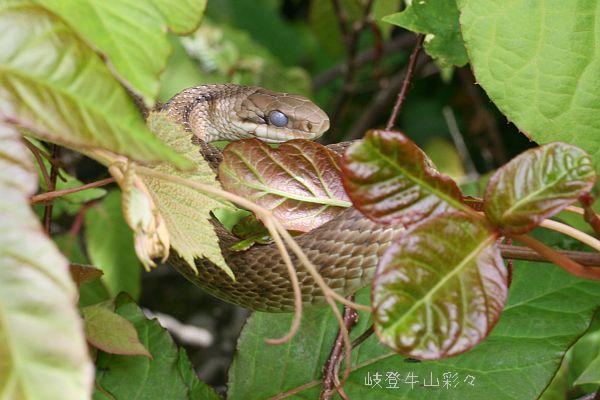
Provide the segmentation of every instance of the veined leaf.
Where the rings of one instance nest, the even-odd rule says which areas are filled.
[[[581,147],[591,155],[596,169],[600,168],[600,57],[599,23],[600,13],[597,1],[521,0],[502,1],[490,0],[458,0],[461,29],[472,67],[478,82],[501,111],[525,134],[540,144],[557,141],[562,141]]]
[[[114,312],[111,306],[102,303],[85,307],[81,310],[83,315],[85,326],[86,338],[90,344],[106,353],[128,355],[143,355],[151,358],[151,356],[147,349],[140,343],[137,332],[132,324],[127,320]]]
[[[439,359],[459,354],[473,347],[485,338],[498,320],[506,299],[508,288],[508,274],[496,245],[497,236],[483,222],[465,214],[453,213],[438,216],[402,233],[380,260],[373,286],[373,299],[375,330],[382,342],[403,354],[417,359]]]
[[[532,229],[544,219],[557,213],[574,202],[583,194],[591,190],[597,178],[589,155],[577,147],[563,143],[552,143],[526,151],[495,172],[488,184],[484,199],[484,209],[487,217],[504,231],[513,234],[522,234]]]
[[[206,4],[206,0],[190,0],[171,2],[170,6],[163,0],[121,0],[115,1],[93,0],[36,0],[34,1],[62,18],[93,48],[97,49],[107,57],[116,74],[125,84],[143,97],[147,106],[153,106],[159,87],[159,75],[165,67],[171,47],[167,39],[167,28],[183,33],[191,31],[199,24]]]
[[[459,12],[454,0],[446,0],[430,1],[416,0],[408,3],[407,7],[401,12],[387,16],[382,20],[407,29],[417,33],[426,34],[424,47],[428,54],[445,66],[453,65],[462,66],[468,62],[467,53],[461,35],[459,23]]]
[[[386,224],[401,224],[408,225],[419,221],[427,217],[453,209],[464,209],[459,188],[452,179],[436,171],[428,157],[409,139],[400,132],[372,130],[365,135],[364,139],[348,148],[342,162],[343,175],[345,188],[355,207],[366,216],[376,222]]]
[[[76,400],[90,398],[93,378],[93,366],[88,357],[81,321],[76,308],[76,288],[69,274],[67,261],[42,231],[40,224],[28,205],[30,195],[36,190],[36,178],[35,169],[25,147],[19,141],[19,136],[16,131],[0,125],[0,222],[0,345],[0,399],[61,399]]]
[[[324,146],[307,140],[294,140],[286,142],[274,149],[258,139],[249,139],[232,142],[228,145],[223,154],[223,160],[219,167],[219,178],[226,189],[241,196],[246,197],[258,204],[273,211],[274,216],[288,229],[306,232],[332,219],[350,205],[342,185],[338,156]]]
[[[6,0],[0,4],[0,104],[0,117],[25,126],[39,138],[80,150],[95,149],[104,149],[127,156],[135,160],[158,161],[170,161],[180,167],[186,167],[190,165],[185,159],[159,141],[146,127],[136,107],[99,57],[76,36],[65,23],[48,12],[25,1]]]
[[[146,184],[154,202],[166,224],[172,248],[195,270],[194,259],[198,257],[206,257],[233,277],[232,273],[222,256],[218,239],[210,222],[210,212],[215,209],[220,208],[236,209],[232,204],[221,199],[214,198],[179,184],[173,183],[143,175],[142,180]],[[195,169],[188,172],[178,171],[174,167],[165,164],[154,167],[157,171],[220,188],[214,172],[200,154],[200,148],[192,143],[192,135],[184,131],[182,127],[168,119],[166,115],[159,113],[152,113],[148,119],[148,124],[153,132],[163,141],[190,160],[194,161]]]
[[[196,386],[207,386],[192,376],[193,371],[185,370],[189,367],[189,360],[186,364],[168,332],[162,328],[156,319],[148,320],[140,309],[127,295],[121,294],[115,300],[115,312],[134,326],[138,334],[139,339],[143,346],[151,353],[152,357],[117,355],[99,351],[97,359],[97,373],[96,377],[97,389],[94,398],[104,398],[102,392],[107,393],[117,399],[199,399],[198,394],[203,392],[213,396],[208,398],[218,398],[209,387],[200,388]]]

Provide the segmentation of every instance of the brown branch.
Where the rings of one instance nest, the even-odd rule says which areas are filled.
[[[43,177],[46,187],[50,187],[50,178],[47,171],[44,163],[42,157],[42,151],[36,146],[23,136],[23,142],[33,155],[37,163]]]
[[[345,42],[348,44],[350,39],[350,32],[348,26],[348,17],[339,0],[331,0],[335,15],[339,25],[340,31]]]
[[[508,259],[530,261],[545,262],[548,260],[536,252],[527,247],[502,244],[500,244],[499,247],[501,251],[502,257]],[[557,253],[569,258],[582,265],[588,267],[600,267],[600,253],[576,251],[553,250]]]
[[[543,243],[532,237],[525,235],[518,235],[513,238],[523,243],[535,251],[547,260],[552,262],[571,274],[582,278],[589,279],[600,280],[600,268],[589,267],[585,267],[571,259],[547,246]]]
[[[579,199],[583,206],[584,212],[583,216],[585,221],[592,227],[597,236],[600,236],[600,219],[593,209],[592,206],[595,200],[593,196],[589,194],[585,194]]]
[[[344,346],[344,339],[342,331],[340,329],[337,336],[328,358],[323,367],[323,385],[320,397],[321,400],[326,400],[331,399],[336,389],[343,398],[347,397],[338,381],[339,370],[342,359],[342,354]],[[349,333],[358,320],[358,313],[354,310],[346,306],[345,305],[343,318],[345,328]],[[351,301],[353,301],[352,295],[347,298]]]
[[[51,201],[45,206],[43,219],[44,221],[44,227],[46,232],[50,237],[51,233],[51,225],[53,205]],[[51,169],[50,174],[50,178],[47,189],[49,193],[50,192],[54,191],[56,187],[56,183],[58,175],[59,169],[57,163],[53,163]],[[59,155],[60,149],[58,145],[52,144],[52,159],[57,160]]]
[[[395,124],[398,114],[401,109],[404,102],[412,80],[414,73],[418,55],[423,43],[424,35],[417,35],[416,42],[411,54],[409,60],[406,73],[400,90],[398,94],[397,100],[394,106],[391,114],[386,126],[386,130],[390,130]]]
[[[114,178],[108,178],[101,180],[97,181],[73,188],[51,191],[36,195],[31,197],[30,204],[35,204],[48,202],[54,200],[55,198],[82,191],[87,190],[93,188],[100,187],[111,183],[115,181]]]

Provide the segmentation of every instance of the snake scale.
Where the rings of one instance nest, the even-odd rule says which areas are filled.
[[[192,133],[195,142],[200,144],[200,154],[214,165],[222,159],[220,151],[208,143],[217,140],[235,140],[254,137],[272,143],[301,138],[315,140],[329,128],[329,118],[320,108],[302,96],[273,92],[262,88],[227,84],[211,84],[186,89],[176,95],[163,106],[162,110]],[[196,259],[197,275],[174,251],[168,262],[193,283],[218,298],[250,309],[271,312],[288,312],[294,309],[294,296],[287,269],[275,244],[257,245],[243,252],[230,251],[229,247],[239,240],[217,222],[213,221],[224,258],[236,277],[235,282],[218,267],[207,259]],[[392,228],[374,223],[353,208],[349,208],[330,221],[313,230],[294,238],[330,287],[340,294],[346,296],[367,285],[371,282],[378,260],[400,228]],[[292,253],[292,260],[296,268],[304,305],[324,303],[324,295],[310,275]],[[342,143],[329,146],[333,151],[342,152],[349,143]]]

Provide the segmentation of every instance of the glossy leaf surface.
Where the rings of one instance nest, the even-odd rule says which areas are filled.
[[[583,194],[591,190],[596,179],[591,159],[587,153],[577,147],[563,143],[552,143],[526,151],[495,172],[488,184],[484,199],[484,210],[488,218],[505,232],[516,234],[521,234],[532,229],[544,219],[550,217],[574,202]]]
[[[463,214],[455,213],[438,216],[402,233],[380,260],[373,286],[373,298],[375,329],[382,342],[403,354],[418,359],[439,359],[459,354],[473,347],[486,337],[499,318],[506,299],[508,289],[507,270],[495,244],[497,237],[481,221]]]
[[[383,224],[401,224],[408,225],[419,221],[427,217],[454,209],[463,209],[460,190],[452,179],[437,172],[428,158],[410,139],[398,132],[373,130],[366,133],[365,138],[347,149],[342,162],[343,175],[345,188],[355,207],[370,219]]]
[[[266,208],[270,209],[287,229],[306,232],[330,220],[351,205],[343,188],[337,155],[321,144],[305,140],[294,140],[283,143],[277,149],[273,149],[263,142],[256,139],[249,139],[230,143],[225,149],[223,161],[219,167],[219,178],[225,189],[249,199]]]

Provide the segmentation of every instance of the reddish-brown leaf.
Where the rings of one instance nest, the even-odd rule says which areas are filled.
[[[69,266],[71,277],[78,287],[83,283],[91,282],[99,278],[104,274],[102,270],[89,265],[77,264],[72,263]]]
[[[391,246],[380,260],[372,291],[376,331],[382,342],[403,354],[418,359],[439,359],[459,354],[471,348],[485,338],[497,321],[506,299],[508,287],[507,272],[496,244],[497,234],[488,228],[480,218],[458,212],[436,216],[401,233],[396,243]]]
[[[455,209],[466,210],[461,201],[461,193],[455,182],[450,178],[437,172],[426,154],[408,138],[399,132],[372,130],[365,135],[364,139],[353,145],[346,151],[342,164],[344,186],[354,206],[366,216],[376,222],[386,224],[400,224],[409,225],[430,216]]]
[[[283,143],[277,148],[272,148],[257,139],[249,139],[232,142],[223,151],[223,160],[219,167],[219,179],[226,190],[247,198],[260,205],[273,211],[274,216],[279,219],[287,229],[306,232],[332,219],[351,204],[343,188],[339,166],[339,157],[324,146],[307,140],[294,140]]]

